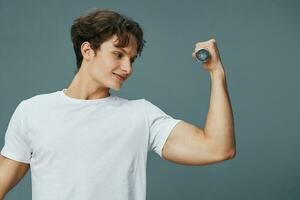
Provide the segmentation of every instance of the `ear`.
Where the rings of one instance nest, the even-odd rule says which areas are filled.
[[[86,41],[87,42],[83,42],[81,46],[81,51],[83,58],[84,59],[89,61],[89,60],[95,56],[94,50],[91,47],[90,43]]]

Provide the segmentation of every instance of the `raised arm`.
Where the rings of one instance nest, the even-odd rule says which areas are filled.
[[[204,68],[209,71],[211,78],[211,93],[209,109],[204,128],[196,127],[198,126],[185,122],[181,122],[176,125],[171,132],[163,148],[162,153],[163,157],[168,160],[179,164],[192,165],[205,165],[214,163],[233,158],[236,153],[236,147],[234,135],[234,126],[233,115],[227,89],[225,74],[223,66],[221,62],[215,39],[210,40],[205,42],[201,42],[196,44],[195,52],[202,48],[208,48],[211,54],[211,58],[208,62],[203,64]],[[195,58],[195,53],[193,55]]]
[[[0,156],[0,200],[4,200],[5,195],[22,179],[28,170],[30,166],[29,164],[16,161],[12,160],[1,155]]]

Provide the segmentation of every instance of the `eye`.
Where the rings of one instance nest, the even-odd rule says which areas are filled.
[[[123,53],[116,51],[115,53],[114,51],[114,55],[118,58],[116,59],[120,59],[124,56]],[[130,60],[131,64],[133,64],[135,60],[135,58],[134,58]]]
[[[123,54],[119,52],[115,52],[116,57],[119,59],[121,59],[123,56]]]

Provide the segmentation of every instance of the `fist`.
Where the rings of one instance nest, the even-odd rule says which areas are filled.
[[[196,57],[195,53],[199,50],[204,48],[208,50],[211,56],[209,60],[208,61],[203,63],[203,67],[208,71],[212,71],[219,67],[222,67],[222,63],[221,60],[217,46],[216,40],[214,39],[210,39],[210,40],[202,42],[199,42],[195,44],[195,49],[191,56],[195,59],[196,59]]]

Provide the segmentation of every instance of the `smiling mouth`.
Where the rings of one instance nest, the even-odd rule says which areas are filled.
[[[120,81],[124,81],[126,79],[121,76],[117,74],[113,73]]]

